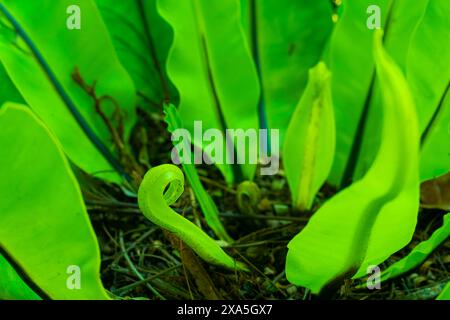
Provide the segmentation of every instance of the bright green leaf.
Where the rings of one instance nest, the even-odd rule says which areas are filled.
[[[0,246],[16,263],[23,273],[48,297],[54,299],[108,299],[108,295],[103,288],[99,277],[100,265],[100,257],[98,245],[85,208],[80,190],[69,164],[60,148],[59,143],[37,117],[28,108],[18,105],[8,104],[0,110],[0,141],[2,177],[0,184]],[[70,266],[80,267],[81,289],[68,289],[68,283]],[[0,287],[5,286],[1,283],[10,281],[10,275],[0,272]],[[0,299],[4,292],[0,289]]]
[[[10,41],[4,39],[0,41],[0,59],[13,82],[27,103],[44,121],[62,143],[64,150],[72,161],[88,173],[119,182],[121,178],[112,171],[121,171],[112,154],[112,140],[107,128],[94,106],[94,99],[71,78],[77,68],[83,80],[89,85],[96,83],[95,90],[98,97],[107,95],[112,98],[103,100],[101,107],[106,114],[111,116],[119,106],[124,122],[125,132],[129,133],[135,119],[134,108],[135,93],[132,81],[120,64],[99,13],[91,0],[62,0],[58,1],[48,0],[30,2],[26,0],[1,0],[0,5],[0,15],[8,17],[10,24],[16,23],[15,29],[19,33]],[[81,30],[69,30],[66,25],[66,19],[70,16],[65,12],[70,5],[80,5],[81,14]],[[29,42],[25,41],[24,35],[28,38]]]
[[[417,0],[413,2],[406,0],[397,0],[392,2],[387,11],[380,12],[382,15],[386,16],[385,31],[383,42],[387,52],[393,59],[400,68],[405,75],[408,54],[411,50],[411,43],[417,29],[420,25],[427,8],[429,0]],[[382,118],[381,105],[382,99],[380,88],[376,80],[366,94],[366,112],[360,121],[363,128],[356,140],[359,150],[355,151],[354,158],[353,168],[347,168],[353,170],[353,176],[348,172],[348,178],[354,181],[358,180],[367,172],[374,160],[381,141],[380,129]]]
[[[422,0],[412,2],[407,0],[398,0],[393,3],[384,40],[387,51],[402,68],[410,85],[417,109],[419,121],[419,129],[422,135],[421,176],[422,181],[433,178],[450,170],[450,111],[445,106],[450,84],[450,37],[449,28],[450,2]],[[381,113],[378,106],[381,102],[379,86],[374,85],[373,94],[365,123],[364,133],[354,179],[359,179],[369,168],[374,158],[381,139],[379,132]]]
[[[19,275],[16,271],[4,257],[0,253],[0,282],[1,286],[0,299],[9,300],[40,300],[41,298],[32,290],[28,286]]]
[[[406,73],[417,107],[419,119],[420,133],[424,132],[429,123],[448,90],[450,79],[450,22],[449,18],[450,14],[450,1],[439,1],[427,0],[428,4],[425,14],[413,36],[408,56]]]
[[[450,282],[447,282],[446,286],[444,288],[437,298],[435,299],[438,300],[450,300]]]
[[[333,103],[335,108],[336,130],[336,153],[331,173],[328,181],[335,185],[341,185],[352,151],[353,145],[357,139],[358,127],[366,102],[368,93],[370,89],[374,72],[374,62],[371,53],[373,48],[372,37],[373,31],[367,27],[366,22],[368,18],[367,9],[370,5],[374,4],[372,0],[361,0],[357,1],[345,1],[342,5],[342,14],[338,23],[335,27],[329,45],[329,60],[328,65],[332,75],[332,87]],[[386,18],[389,7],[389,0],[380,0],[376,3],[380,8],[382,13],[381,18],[381,28],[385,25]]]
[[[305,228],[290,242],[286,265],[286,274],[289,281],[297,285],[305,286],[315,293],[333,281],[341,278],[365,275],[368,266],[377,265],[410,242],[416,225],[419,202],[419,184],[418,169],[419,137],[418,122],[414,103],[407,84],[399,68],[387,54],[382,45],[382,32],[376,32],[374,47],[377,75],[383,98],[383,113],[382,142],[373,165],[364,177],[339,193],[325,203],[312,217]]]
[[[174,103],[178,102],[177,92],[168,79],[165,68],[168,52],[173,39],[172,31],[169,26],[158,14],[156,10],[156,0],[113,1],[109,0],[95,0],[111,35],[117,53],[122,63],[132,77],[143,105],[148,104],[154,108],[161,108],[163,101],[169,100]]]
[[[8,101],[20,103],[24,102],[23,101],[23,99],[20,94],[14,86],[6,72],[3,67],[1,63],[0,64],[0,107],[4,103]]]
[[[450,82],[449,86],[445,92],[436,114],[428,128],[424,136],[423,134],[420,164],[421,180],[423,181],[435,178],[444,174],[450,171]]]
[[[267,120],[267,124],[269,128],[280,130],[280,143],[283,144],[289,121],[306,86],[308,75],[308,70],[318,63],[333,26],[332,19],[332,5],[326,1],[293,0],[241,0],[242,14],[243,21],[249,43],[260,71],[263,92],[262,103]]]
[[[241,25],[237,0],[230,1],[216,0],[195,0],[189,1],[167,0],[158,0],[158,11],[174,29],[174,42],[169,53],[167,64],[167,70],[170,78],[180,93],[180,101],[179,112],[184,124],[193,136],[194,144],[203,148],[210,144],[194,133],[194,121],[201,121],[203,131],[213,128],[221,130],[225,137],[225,128],[246,130],[258,128],[257,108],[259,97],[259,90],[257,74]],[[234,166],[227,164],[225,157],[231,158],[235,146],[228,145],[223,138],[221,142],[228,152],[223,159],[219,159],[222,164],[217,164],[228,183],[235,179],[252,178],[256,169],[256,164],[247,164],[239,166]],[[235,153],[241,158],[244,151],[255,154],[259,147],[255,144],[248,145],[247,150],[239,150]]]
[[[317,193],[327,178],[333,161],[335,144],[335,128],[333,107],[331,97],[330,80],[331,74],[322,62],[310,70],[308,84],[291,120],[287,132],[283,152],[283,159],[286,175],[291,191],[295,208],[301,210],[309,210]]]
[[[434,232],[430,238],[418,244],[408,255],[387,268],[388,269],[384,270],[381,276],[381,281],[385,281],[393,278],[412,270],[417,267],[426,260],[427,257],[441,244],[450,236],[450,214],[446,214],[444,217],[444,221],[443,226],[438,229]]]

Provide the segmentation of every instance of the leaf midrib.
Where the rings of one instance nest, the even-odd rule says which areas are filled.
[[[168,85],[163,73],[160,61],[159,61],[151,31],[150,26],[147,15],[145,12],[145,8],[143,0],[136,0],[140,17],[142,21],[144,32],[144,36],[146,40],[147,49],[149,50],[154,66],[158,74],[159,80],[160,80],[164,95],[164,102],[168,104],[171,100]]]
[[[445,90],[442,95],[437,107],[430,120],[421,137],[421,148],[423,147],[427,140],[432,130],[438,121],[437,121],[443,113],[444,111],[444,105],[447,100],[450,99],[450,80]]]
[[[198,0],[193,0],[191,3],[196,27],[199,35],[199,41],[202,55],[203,55],[204,68],[206,72],[206,77],[208,81],[213,99],[217,117],[223,133],[225,133],[226,138],[225,145],[227,152],[226,156],[228,160],[229,155],[238,155],[234,142],[229,136],[227,129],[228,127],[223,113],[219,96],[218,97],[217,87],[215,83],[209,56],[204,23],[199,7]],[[233,174],[235,180],[239,181],[243,180],[243,173],[241,167],[232,161],[231,167]]]

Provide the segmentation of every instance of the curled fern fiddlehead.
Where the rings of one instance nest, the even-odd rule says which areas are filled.
[[[236,261],[222,250],[219,245],[201,229],[191,222],[174,211],[169,206],[175,203],[182,194],[184,190],[184,176],[181,170],[174,165],[166,164],[150,169],[147,173],[144,178],[139,189],[138,196],[139,207],[145,216],[154,223],[176,235],[195,251],[201,258],[210,263],[223,266],[228,268],[242,270],[248,270],[243,264]]]

